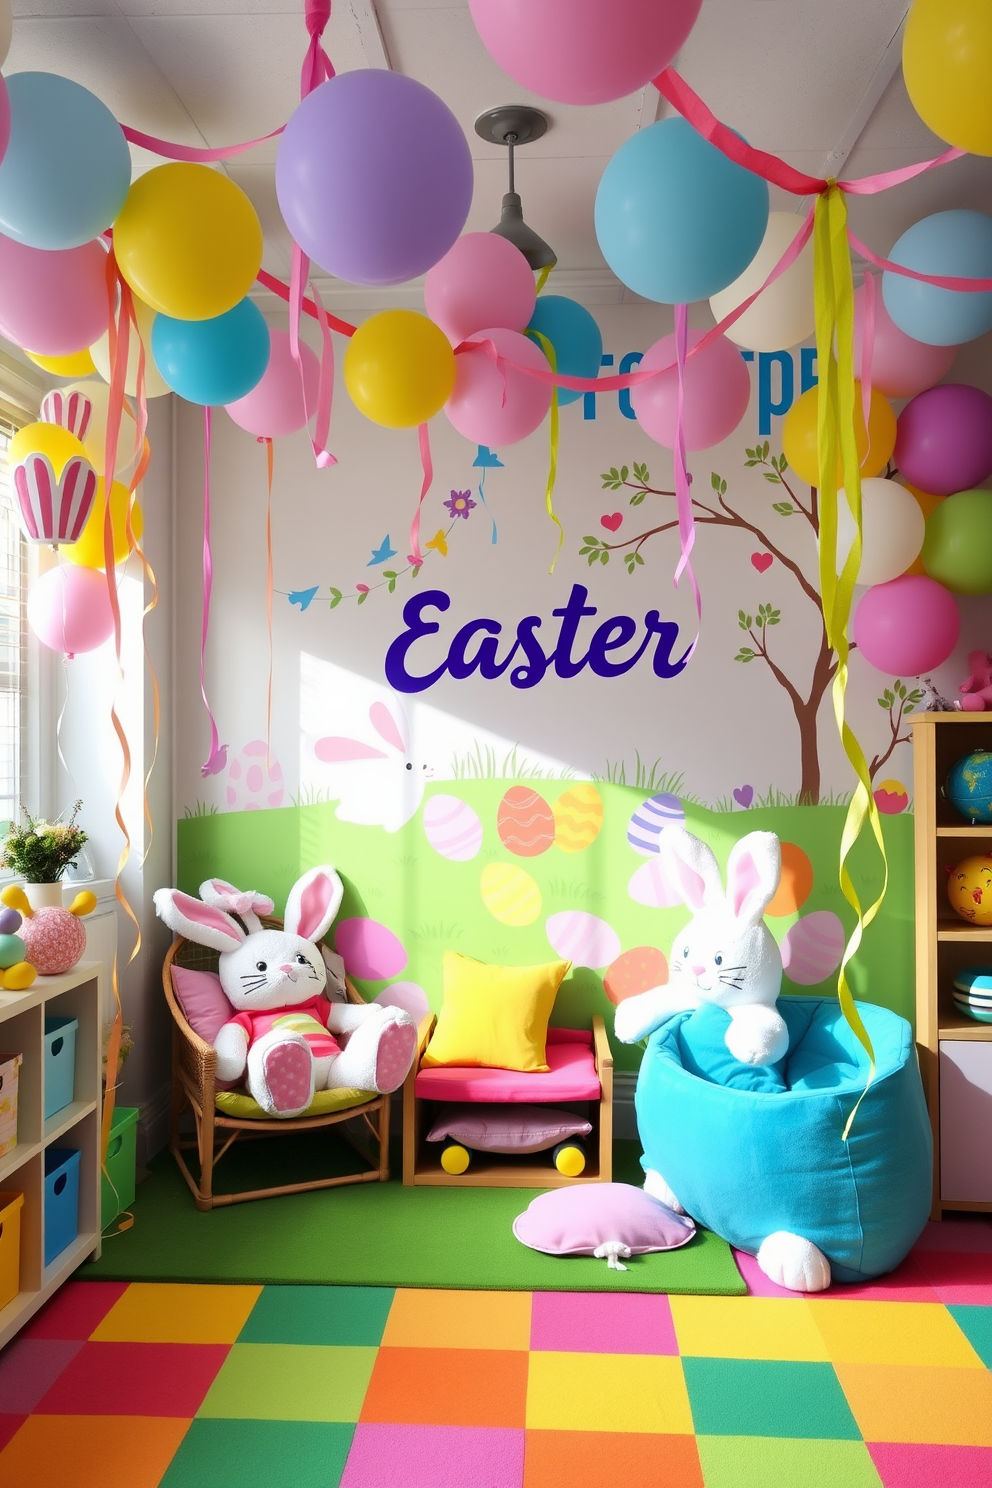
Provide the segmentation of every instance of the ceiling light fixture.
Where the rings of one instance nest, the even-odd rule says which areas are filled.
[[[475,120],[475,131],[482,139],[508,147],[509,169],[509,191],[503,196],[500,222],[491,230],[513,243],[522,252],[532,270],[555,266],[557,256],[552,248],[524,222],[520,197],[515,191],[514,168],[514,150],[519,146],[536,140],[546,133],[549,121],[541,111],[521,104],[488,109]]]

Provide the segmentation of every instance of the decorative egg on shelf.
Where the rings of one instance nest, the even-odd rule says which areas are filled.
[[[22,887],[7,886],[0,894],[3,903],[24,917],[17,937],[23,942],[26,961],[38,974],[47,976],[64,974],[73,968],[83,956],[86,946],[86,931],[80,919],[95,910],[97,899],[90,891],[78,893],[69,909],[53,906],[33,910]],[[11,972],[18,970],[16,966],[4,972],[4,983],[9,989]]]
[[[948,871],[947,890],[948,899],[953,910],[961,919],[978,926],[992,926],[992,854],[972,855],[960,861]]]

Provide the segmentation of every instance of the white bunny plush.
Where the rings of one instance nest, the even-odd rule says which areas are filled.
[[[334,921],[344,890],[335,869],[325,865],[305,873],[290,890],[283,929],[263,929],[258,916],[271,914],[274,901],[253,891],[243,892],[221,879],[210,879],[200,886],[201,900],[172,889],[161,889],[153,895],[157,913],[173,931],[219,952],[219,981],[236,1015],[221,1027],[214,1041],[218,1079],[231,1082],[247,1075],[248,1091],[269,1115],[289,1118],[307,1110],[316,1090],[348,1088],[380,1093],[395,1091],[406,1077],[416,1050],[415,1020],[399,1008],[331,1001],[326,994],[327,970],[318,943]]]

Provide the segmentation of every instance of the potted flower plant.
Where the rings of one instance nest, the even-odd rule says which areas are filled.
[[[87,839],[87,834],[76,822],[83,801],[76,800],[69,821],[56,820],[53,824],[46,820],[33,818],[22,806],[25,821],[17,823],[11,820],[0,860],[0,867],[12,869],[25,879],[25,890],[32,909],[62,905],[62,878],[68,868],[75,867],[78,856]]]

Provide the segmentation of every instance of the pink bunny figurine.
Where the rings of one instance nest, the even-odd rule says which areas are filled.
[[[973,651],[968,654],[968,662],[971,674],[966,681],[959,686],[959,692],[963,694],[960,705],[963,711],[984,711],[992,707],[992,657],[983,651]]]

